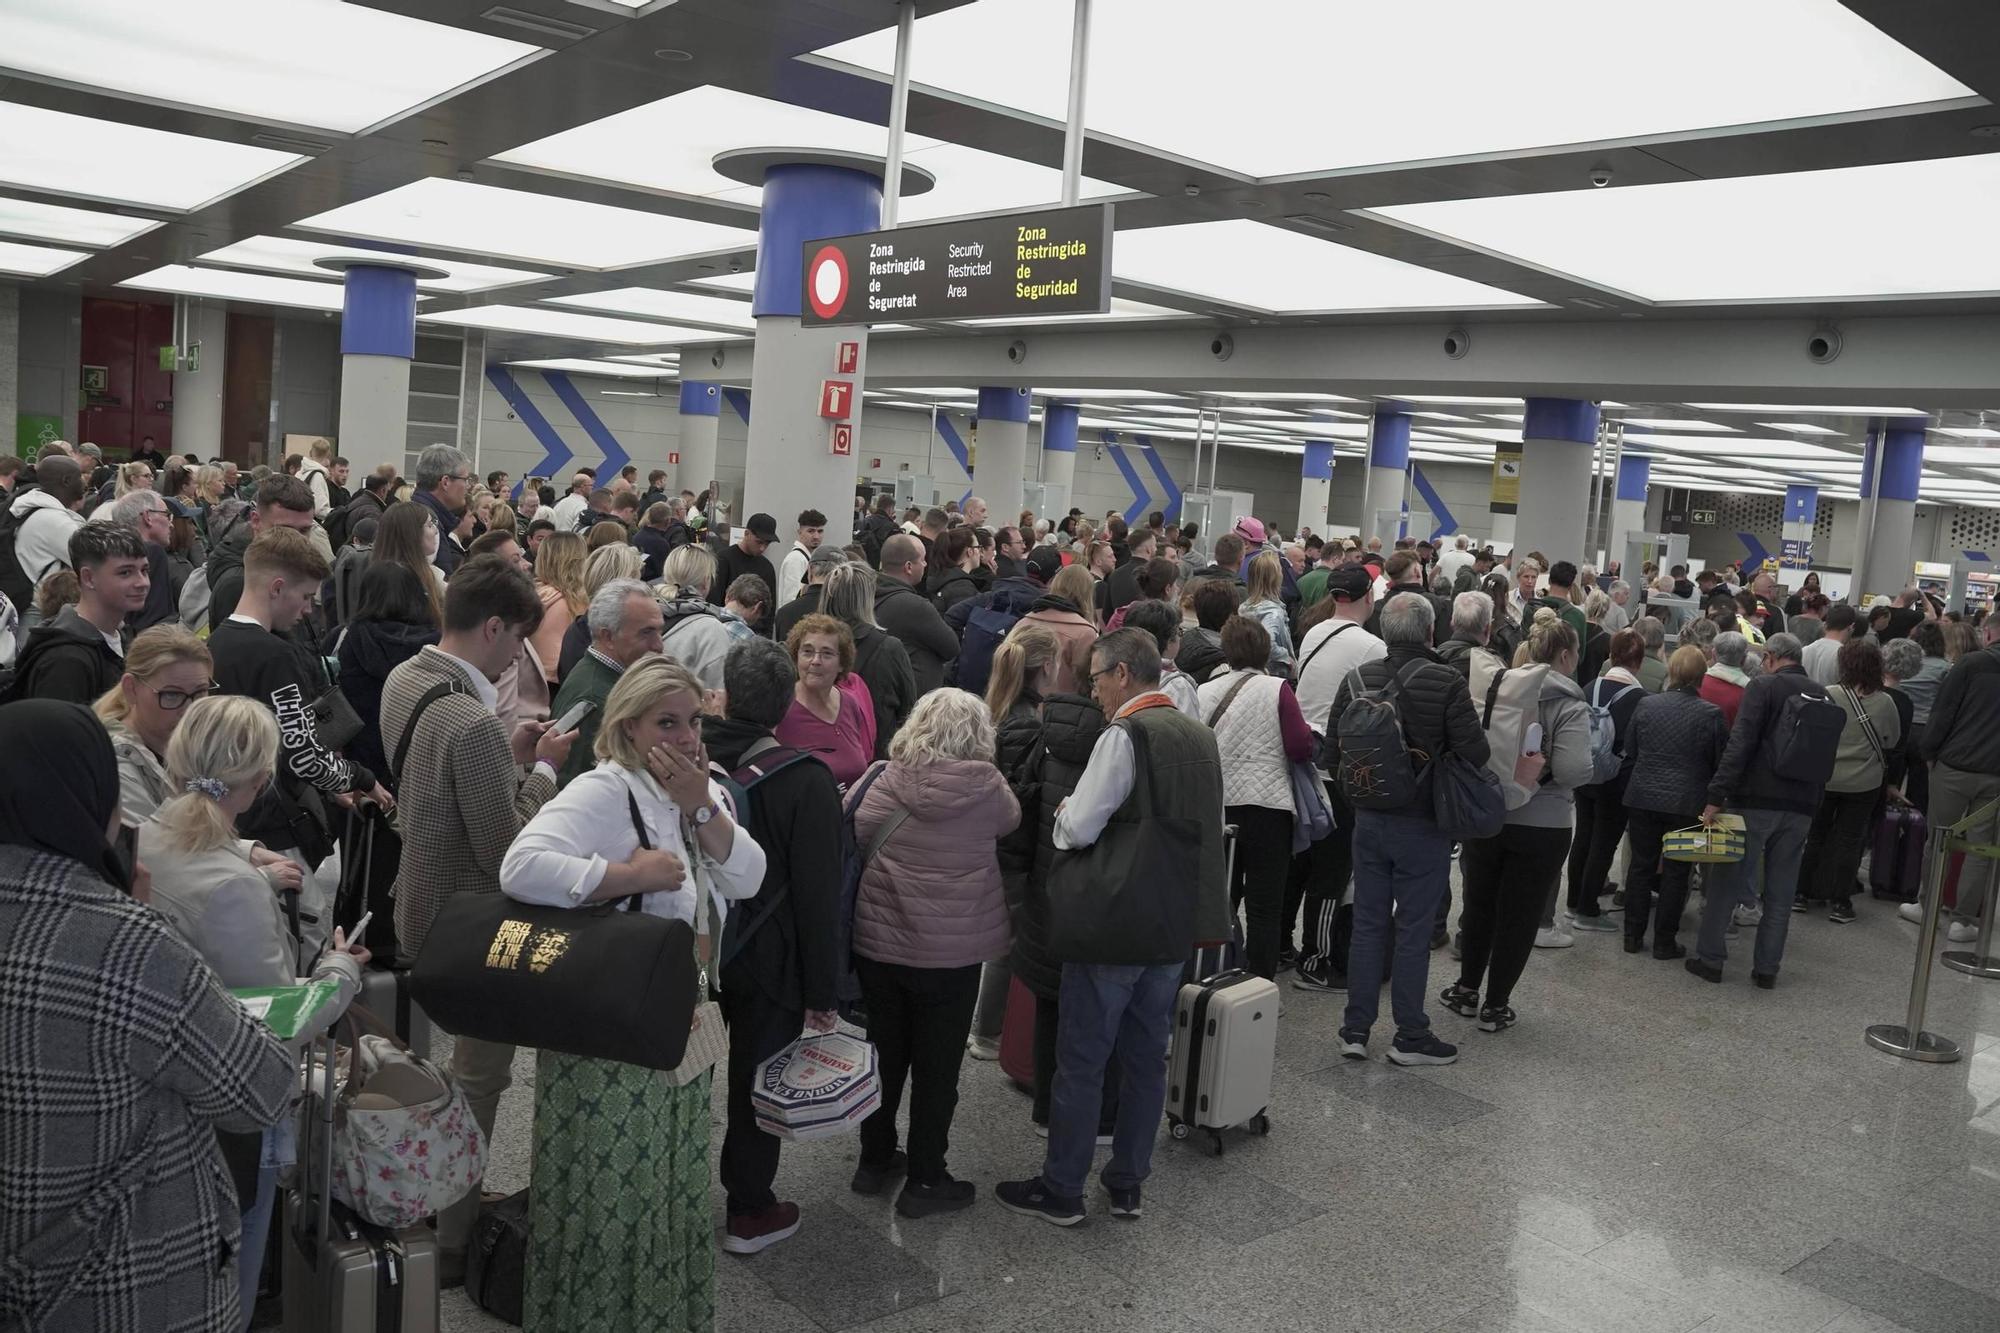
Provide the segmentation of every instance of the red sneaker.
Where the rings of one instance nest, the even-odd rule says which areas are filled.
[[[780,1201],[757,1213],[731,1215],[720,1243],[725,1251],[736,1254],[753,1254],[787,1239],[796,1233],[801,1225],[800,1210],[796,1203]]]

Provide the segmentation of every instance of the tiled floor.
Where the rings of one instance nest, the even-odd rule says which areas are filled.
[[[1456,1066],[1418,1071],[1340,1061],[1331,1045],[1343,998],[1286,990],[1270,1137],[1233,1136],[1222,1159],[1162,1135],[1140,1222],[1113,1222],[1098,1199],[1088,1225],[1067,1232],[1003,1212],[989,1197],[994,1180],[1031,1173],[1041,1160],[1025,1101],[989,1063],[965,1065],[951,1167],[982,1187],[972,1210],[913,1223],[846,1188],[856,1149],[848,1139],[787,1151],[779,1188],[804,1206],[804,1230],[756,1258],[718,1257],[718,1329],[913,1333],[1247,1333],[1267,1329],[1487,1333],[1996,1333],[2000,1308],[2000,985],[1937,970],[1928,1025],[1972,1052],[1955,1066],[1908,1064],[1863,1046],[1867,1023],[1902,1020],[1916,933],[1885,904],[1865,901],[1853,926],[1796,916],[1778,990],[1753,990],[1740,958],[1721,987],[1699,982],[1675,964],[1620,953],[1618,935],[1579,935],[1575,949],[1537,952],[1514,999],[1520,1026],[1495,1036],[1440,1010],[1433,1021],[1464,1053]],[[524,1060],[504,1105],[490,1189],[525,1186],[532,1065]],[[444,1329],[457,1333],[502,1328],[453,1291],[445,1296]],[[1433,954],[1432,993],[1448,981],[1449,954]]]

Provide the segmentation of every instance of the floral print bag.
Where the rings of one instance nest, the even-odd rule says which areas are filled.
[[[478,1187],[484,1172],[486,1144],[463,1090],[438,1066],[417,1056],[393,1037],[356,1034],[336,1104],[332,1158],[334,1197],[371,1223],[394,1229],[412,1226],[450,1206]]]

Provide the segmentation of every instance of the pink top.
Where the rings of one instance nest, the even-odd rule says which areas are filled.
[[[849,673],[835,685],[840,710],[832,724],[822,720],[796,699],[773,733],[780,744],[813,752],[824,761],[843,790],[862,775],[873,760],[877,731],[872,699],[865,683],[856,673]]]

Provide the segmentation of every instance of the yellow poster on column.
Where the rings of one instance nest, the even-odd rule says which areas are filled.
[[[1522,458],[1520,443],[1510,445],[1503,443],[1496,447],[1492,476],[1490,508],[1493,513],[1515,513],[1518,505]]]

